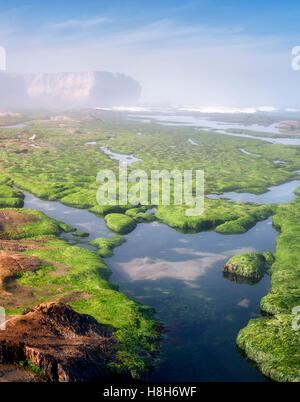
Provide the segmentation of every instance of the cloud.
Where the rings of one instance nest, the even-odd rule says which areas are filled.
[[[180,17],[152,18],[140,18],[120,15],[115,12],[111,14],[86,16],[81,15],[60,21],[46,21],[31,28],[20,20],[12,25],[15,31],[7,31],[11,27],[4,24],[0,14],[0,32],[5,29],[5,43],[0,43],[7,48],[8,59],[7,63],[9,71],[20,72],[47,72],[99,70],[125,73],[134,76],[143,86],[143,101],[151,103],[166,102],[199,106],[258,107],[263,104],[296,108],[298,76],[290,70],[290,38],[273,31],[272,35],[250,33],[240,25],[217,25],[184,21]]]
[[[215,263],[219,262],[224,260],[224,255],[202,252],[197,252],[192,250],[179,248],[174,250],[179,256],[182,255],[186,257],[183,261],[182,259],[169,261],[163,259],[146,257],[140,258],[134,258],[128,261],[116,263],[114,270],[122,280],[134,281],[137,280],[156,280],[162,278],[171,278],[186,281],[194,281],[200,276],[206,275],[207,270],[213,267]]]
[[[46,28],[52,29],[56,29],[79,28],[88,28],[100,25],[105,23],[112,22],[112,19],[110,19],[106,17],[96,17],[94,18],[89,18],[71,19],[60,22],[48,24],[47,23]]]

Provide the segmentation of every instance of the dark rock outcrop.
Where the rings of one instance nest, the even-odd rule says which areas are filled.
[[[23,314],[7,320],[6,325],[6,330],[0,332],[0,362],[5,363],[14,363],[22,361],[26,361],[38,368],[49,381],[56,382],[102,381],[110,377],[110,372],[107,366],[108,363],[117,362],[116,351],[119,347],[117,341],[112,335],[112,330],[102,326],[91,316],[75,312],[70,306],[58,302],[42,303],[33,309],[25,310]]]

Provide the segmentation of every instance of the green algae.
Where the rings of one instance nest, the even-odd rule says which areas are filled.
[[[293,315],[289,314],[278,314],[271,318],[266,318],[252,319],[245,328],[240,331],[237,338],[237,345],[245,354],[247,358],[255,362],[259,367],[263,374],[269,377],[275,381],[292,382],[300,382],[300,352],[299,348],[300,336],[300,331],[293,331],[292,326]]]
[[[89,120],[79,114],[76,118],[65,122],[63,128],[59,122],[47,119],[39,120],[40,116],[30,116],[31,120],[26,129],[26,138],[35,133],[41,149],[34,149],[22,141],[22,147],[15,138],[15,132],[8,132],[0,150],[1,164],[16,186],[32,193],[43,199],[59,200],[68,205],[80,208],[89,208],[102,215],[115,212],[122,213],[131,207],[122,208],[102,207],[97,205],[96,196],[97,185],[96,176],[100,169],[110,169],[118,174],[118,162],[111,159],[96,146],[86,146],[87,142],[92,141],[117,153],[133,154],[142,160],[127,167],[129,171],[139,167],[149,173],[153,169],[176,169],[182,171],[186,169],[201,169],[205,171],[206,193],[220,193],[226,191],[243,191],[259,193],[266,191],[269,186],[279,184],[295,178],[294,169],[300,169],[300,155],[298,147],[265,144],[258,140],[232,137],[212,132],[196,130],[190,127],[168,127],[155,124],[146,124],[119,119],[108,118]],[[262,156],[259,158],[244,154],[240,151],[241,147]],[[187,142],[192,137],[200,146],[193,146]],[[277,159],[285,161],[285,165],[272,163]],[[142,131],[143,135],[137,136],[136,131]],[[26,150],[26,157],[19,157],[24,154]],[[169,148],[172,144],[176,148]]]
[[[205,201],[204,212],[201,216],[190,217],[186,216],[186,208],[183,206],[159,206],[155,215],[160,221],[176,229],[184,231],[190,231],[197,232],[205,230],[214,230],[219,233],[226,234],[235,234],[244,233],[252,227],[259,221],[266,219],[274,213],[276,206],[272,204],[259,205],[253,204],[247,204],[240,202],[227,202],[223,200],[214,200],[206,198]]]
[[[17,213],[21,219],[23,215],[29,215],[30,221],[24,224],[18,224],[19,219],[16,220],[17,225],[6,229],[1,232],[3,238],[13,239],[16,240],[28,238],[32,238],[38,236],[53,235],[53,234],[57,235],[63,232],[68,232],[73,229],[70,226],[63,223],[58,220],[54,220],[46,216],[43,212],[35,210],[28,209],[12,208],[8,208],[4,211],[11,211]]]
[[[150,223],[156,220],[156,216],[152,213],[140,212],[134,216],[134,220],[138,223]]]
[[[292,324],[295,317],[292,310],[300,304],[300,229],[299,225],[300,219],[300,200],[298,196],[294,201],[279,206],[273,218],[273,225],[280,233],[277,238],[277,244],[274,262],[270,270],[271,278],[271,290],[261,301],[261,310],[269,317],[251,320],[248,325],[239,332],[237,339],[237,345],[241,348],[248,358],[256,362],[262,372],[267,376],[276,381],[295,381],[300,382],[300,331],[293,328]],[[271,258],[265,254],[266,258]]]
[[[133,218],[138,214],[146,211],[149,208],[146,206],[143,206],[139,207],[131,208],[126,210],[125,214]]]
[[[117,213],[112,213],[105,216],[105,220],[108,227],[108,228],[117,233],[124,234],[130,233],[131,231],[135,229],[137,224],[136,223],[133,219],[126,215]]]
[[[7,182],[7,180],[3,180],[3,184],[0,184],[0,208],[12,207],[13,208],[22,208],[24,204],[24,194],[21,192],[11,187]]]
[[[126,240],[124,238],[115,236],[109,239],[103,238],[97,238],[92,241],[88,243],[98,248],[98,253],[101,257],[105,258],[109,257],[113,255],[113,249],[118,246],[122,245]]]
[[[85,232],[75,231],[73,232],[73,236],[77,237],[84,238],[89,236],[89,233]]]
[[[30,273],[19,273],[17,281],[20,285],[31,289],[31,302],[16,309],[6,308],[7,314],[20,314],[25,308],[31,308],[40,303],[48,301],[62,301],[69,304],[78,312],[93,315],[101,324],[113,327],[114,333],[121,346],[116,363],[109,369],[122,373],[130,372],[133,377],[141,377],[147,372],[152,364],[158,350],[160,337],[156,330],[157,323],[153,320],[153,310],[134,301],[118,291],[116,286],[108,281],[111,272],[98,253],[81,247],[72,246],[65,241],[57,238],[64,225],[57,221],[49,218],[41,212],[33,210],[15,209],[7,209],[6,211],[18,212],[18,217],[30,215],[30,221],[18,226],[15,230],[9,227],[5,234],[7,239],[23,241],[30,239],[35,244],[35,248],[22,252],[25,254],[39,258],[43,262],[37,271]],[[122,243],[124,239],[115,238],[111,239],[98,239],[97,245],[111,249]]]
[[[227,191],[262,193],[271,185],[277,185],[297,177],[294,169],[300,169],[300,147],[274,145],[247,138],[237,138],[210,132],[181,127],[165,127],[154,124],[144,124],[115,119],[84,121],[80,121],[67,123],[61,128],[57,122],[34,119],[27,128],[26,136],[36,132],[43,149],[30,149],[10,142],[15,135],[13,130],[1,130],[4,139],[0,149],[1,164],[9,178],[0,176],[0,184],[14,185],[45,199],[56,200],[80,208],[89,208],[93,212],[103,216],[116,213],[139,222],[138,214],[145,212],[127,213],[133,206],[99,206],[96,202],[96,175],[100,169],[111,169],[116,173],[119,165],[96,147],[87,147],[84,142],[93,141],[118,153],[133,154],[143,160],[133,164],[129,169],[140,168],[148,172],[152,169],[205,169],[207,193],[220,193]],[[248,326],[241,331],[238,337],[238,344],[252,360],[256,361],[263,373],[276,380],[299,380],[299,353],[297,333],[291,332],[292,308],[300,304],[299,261],[299,214],[299,199],[284,206],[258,206],[240,203],[227,203],[221,200],[209,202],[202,217],[185,217],[185,207],[158,206],[156,217],[162,222],[181,231],[215,230],[222,234],[243,233],[254,226],[256,222],[274,214],[273,224],[282,233],[278,236],[276,258],[271,269],[271,292],[261,300],[261,309],[272,317],[268,319],[251,320]],[[101,311],[110,305],[112,317],[106,315],[107,325],[117,321],[116,328],[123,328],[118,333],[118,337],[125,346],[124,361],[129,361],[133,371],[143,371],[149,349],[145,336],[139,330],[140,323],[136,316],[145,321],[149,339],[153,339],[153,329],[141,311],[135,312],[136,304],[124,312],[119,304],[126,303],[126,299],[119,295],[107,298],[115,301],[115,311],[128,317],[119,326],[112,303],[98,294],[92,299],[81,298],[74,302],[80,311],[93,313],[102,323]],[[95,276],[89,270],[67,279],[73,281],[70,288],[68,282],[61,282],[58,275],[53,292],[57,295],[67,294],[69,290],[75,288],[77,279],[84,287],[105,286],[104,282],[98,283],[95,277],[108,276],[108,269],[99,267]],[[44,222],[41,229],[32,226],[23,232],[12,233],[21,238],[53,233],[58,234],[63,224]],[[28,283],[35,280],[37,288],[56,271],[56,267],[46,264],[42,270],[45,275],[33,274]],[[77,264],[66,251],[60,256],[46,255],[51,263],[52,259],[73,264]],[[0,196],[0,206],[22,206],[9,203],[21,202],[19,197],[4,197]],[[241,153],[241,147],[252,153],[259,154],[261,158]],[[187,143],[188,137],[199,143],[198,148]],[[114,227],[123,230],[119,218],[115,218]],[[84,260],[79,257],[73,248],[74,257],[84,264]],[[286,164],[275,164],[273,160],[283,160]],[[143,131],[143,136],[136,136],[136,130]],[[57,244],[51,246],[65,248]]]
[[[141,376],[148,370],[158,346],[159,337],[155,330],[155,323],[152,318],[152,310],[133,301],[118,291],[115,285],[108,282],[111,271],[97,253],[80,247],[72,246],[61,240],[53,238],[48,240],[41,249],[30,250],[25,253],[51,263],[32,274],[24,274],[18,281],[21,285],[34,287],[40,292],[45,288],[51,287],[51,300],[64,298],[67,302],[70,295],[69,304],[78,312],[92,315],[102,324],[114,327],[115,335],[123,347],[119,355],[121,362],[119,370],[127,370],[136,375]],[[66,267],[65,272],[55,275],[57,269],[55,264],[61,264]],[[71,300],[73,292],[78,292],[77,300]],[[133,337],[128,337],[129,327]],[[36,302],[41,302],[42,300],[37,296]],[[138,343],[134,342],[139,339]]]
[[[270,262],[273,260],[270,254],[267,254],[268,262],[263,254],[256,252],[249,252],[247,253],[241,254],[233,256],[223,267],[223,272],[229,272],[235,275],[256,280],[261,279],[270,266]]]

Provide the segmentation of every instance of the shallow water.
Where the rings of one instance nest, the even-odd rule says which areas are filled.
[[[295,180],[282,184],[283,185],[269,187],[268,192],[258,195],[249,193],[226,192],[219,195],[208,195],[207,198],[215,199],[226,198],[227,201],[231,201],[254,202],[260,204],[271,203],[280,204],[288,202],[294,199],[295,197],[294,191],[300,186],[300,180]]]
[[[259,140],[267,142],[274,144],[285,145],[300,145],[300,138],[279,138],[271,137],[273,138],[267,137],[260,137],[256,135],[240,134],[227,131],[219,130],[214,131],[219,134],[227,135],[231,136],[247,138]],[[207,131],[211,131],[208,128]]]
[[[276,164],[286,164],[287,162],[279,160],[273,160],[273,163]]]
[[[130,165],[135,162],[141,161],[141,159],[137,158],[134,155],[130,154],[132,155],[125,154],[115,153],[109,150],[107,147],[104,146],[100,147],[100,149],[111,158],[110,159],[116,160],[123,164],[128,165]]]
[[[272,226],[272,218],[259,223],[245,234],[235,235],[223,235],[212,232],[205,232],[194,234],[182,234],[167,226],[156,222],[148,224],[140,224],[133,232],[126,236],[126,241],[122,246],[115,249],[115,255],[105,260],[113,271],[111,281],[120,285],[120,290],[141,303],[154,307],[156,311],[156,318],[162,322],[167,329],[159,362],[149,381],[266,381],[261,373],[240,356],[235,343],[237,332],[248,323],[249,319],[260,315],[259,304],[261,298],[269,292],[270,280],[267,275],[256,285],[234,283],[224,277],[221,270],[224,263],[233,255],[249,251],[275,251],[277,233]],[[107,229],[104,220],[85,210],[68,207],[58,202],[44,201],[26,193],[25,207],[41,210],[51,217],[65,222],[81,231],[86,231],[91,234],[86,240],[76,239],[77,244],[85,246],[84,241],[99,237],[111,237],[112,233]],[[245,201],[253,201],[252,196],[261,197],[261,201],[283,203],[295,197],[293,191],[296,185],[300,185],[298,180],[278,186],[261,196],[238,194]]]
[[[24,204],[24,208],[37,209],[43,212],[48,216],[54,219],[57,219],[81,231],[90,233],[90,236],[83,240],[88,241],[98,237],[112,237],[112,233],[108,229],[103,219],[98,218],[92,213],[85,209],[79,209],[67,206],[59,202],[41,200],[34,196],[29,194],[25,194]]]
[[[11,125],[9,125],[1,127],[0,128],[22,128],[26,127],[26,124],[20,123],[19,124]]]
[[[147,115],[148,121],[144,120],[145,116],[140,114],[136,114],[132,115],[129,115],[129,119],[146,123],[150,123],[154,120],[160,124],[168,126],[188,126],[195,127],[195,130],[200,130],[213,131],[220,134],[260,140],[275,144],[288,145],[300,145],[300,138],[276,138],[275,136],[280,133],[277,127],[277,123],[267,126],[258,125],[258,124],[245,125],[237,123],[229,123],[203,119],[194,116],[173,114],[167,115]],[[254,135],[234,133],[229,131],[231,129],[241,129],[257,131],[263,133],[274,134],[274,138],[266,137],[260,137],[255,133],[252,134]]]
[[[257,285],[238,284],[223,277],[221,268],[232,255],[249,251],[274,251],[277,233],[272,227],[271,218],[258,224],[245,235],[223,236],[214,232],[191,234],[182,234],[164,225],[156,223],[142,224],[133,232],[127,236],[127,241],[107,262],[114,272],[110,280],[119,284],[121,291],[142,303],[155,308],[158,319],[162,321],[168,331],[164,342],[160,361],[155,370],[148,380],[153,381],[264,381],[263,376],[240,356],[236,348],[235,341],[238,331],[246,325],[250,318],[259,316],[259,301],[269,290],[269,277],[264,277]]]
[[[177,114],[161,114],[157,115],[153,114],[146,115],[140,114],[130,114],[129,117],[130,119],[140,121],[146,119],[147,117],[148,121],[155,120],[165,125],[184,125],[201,127],[205,128],[220,129],[249,129],[255,131],[259,131],[267,133],[271,133],[280,134],[280,133],[277,127],[277,123],[267,126],[256,124],[245,124],[228,122],[216,121],[190,115],[182,115],[175,113]]]
[[[190,138],[189,137],[188,142],[192,145],[198,146],[198,144]]]
[[[261,155],[252,153],[245,150],[246,149],[240,148],[239,149],[240,151],[245,154],[248,155],[259,157],[261,157]]]

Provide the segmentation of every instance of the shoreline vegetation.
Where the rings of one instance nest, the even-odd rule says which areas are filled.
[[[10,252],[9,247],[23,247],[17,252],[42,262],[34,272],[15,273],[12,277],[17,289],[25,289],[14,304],[2,291],[1,303],[12,316],[44,302],[56,300],[70,305],[77,312],[91,315],[101,324],[110,327],[121,348],[117,353],[117,362],[110,364],[110,370],[118,374],[130,373],[135,378],[142,378],[153,364],[159,350],[160,326],[154,319],[152,309],[135,302],[117,290],[116,286],[109,282],[110,269],[102,259],[111,255],[114,247],[122,245],[124,238],[96,239],[89,243],[97,248],[96,252],[71,245],[57,236],[62,232],[75,231],[67,225],[49,218],[39,211],[21,209],[25,195],[14,187],[31,193],[44,200],[55,200],[77,208],[84,208],[104,218],[109,228],[119,234],[129,233],[141,222],[159,221],[177,230],[189,233],[212,230],[225,235],[244,233],[260,221],[273,215],[273,225],[279,232],[274,262],[268,272],[271,277],[271,291],[261,301],[263,317],[251,320],[238,334],[237,345],[249,359],[255,361],[262,373],[276,381],[300,381],[299,333],[292,329],[292,308],[300,303],[300,191],[296,190],[297,199],[283,205],[234,202],[205,199],[205,213],[199,217],[186,217],[184,206],[158,206],[156,213],[148,213],[146,207],[118,206],[100,207],[96,202],[95,195],[98,185],[95,180],[98,169],[105,168],[117,172],[118,164],[98,149],[104,145],[114,152],[132,154],[143,161],[136,162],[130,169],[141,168],[148,172],[152,165],[157,169],[204,169],[206,174],[206,193],[219,194],[228,191],[263,193],[267,188],[296,178],[294,171],[300,168],[300,147],[269,144],[257,140],[224,136],[201,130],[191,133],[191,128],[165,127],[154,124],[142,124],[104,116],[104,120],[95,120],[75,113],[67,119],[52,120],[41,115],[38,120],[31,119],[25,128],[0,129],[0,151],[1,161],[0,184],[0,213],[12,215],[1,228],[0,238],[2,254]],[[29,138],[33,134],[37,135],[36,144],[41,148],[33,148]],[[260,158],[240,152],[241,147],[251,153],[261,155]],[[186,141],[192,136],[199,146],[193,146]],[[97,146],[86,146],[86,142],[96,142]],[[286,164],[274,164],[273,160],[281,160]],[[87,235],[78,231],[78,237]],[[256,272],[262,275],[261,266]]]

